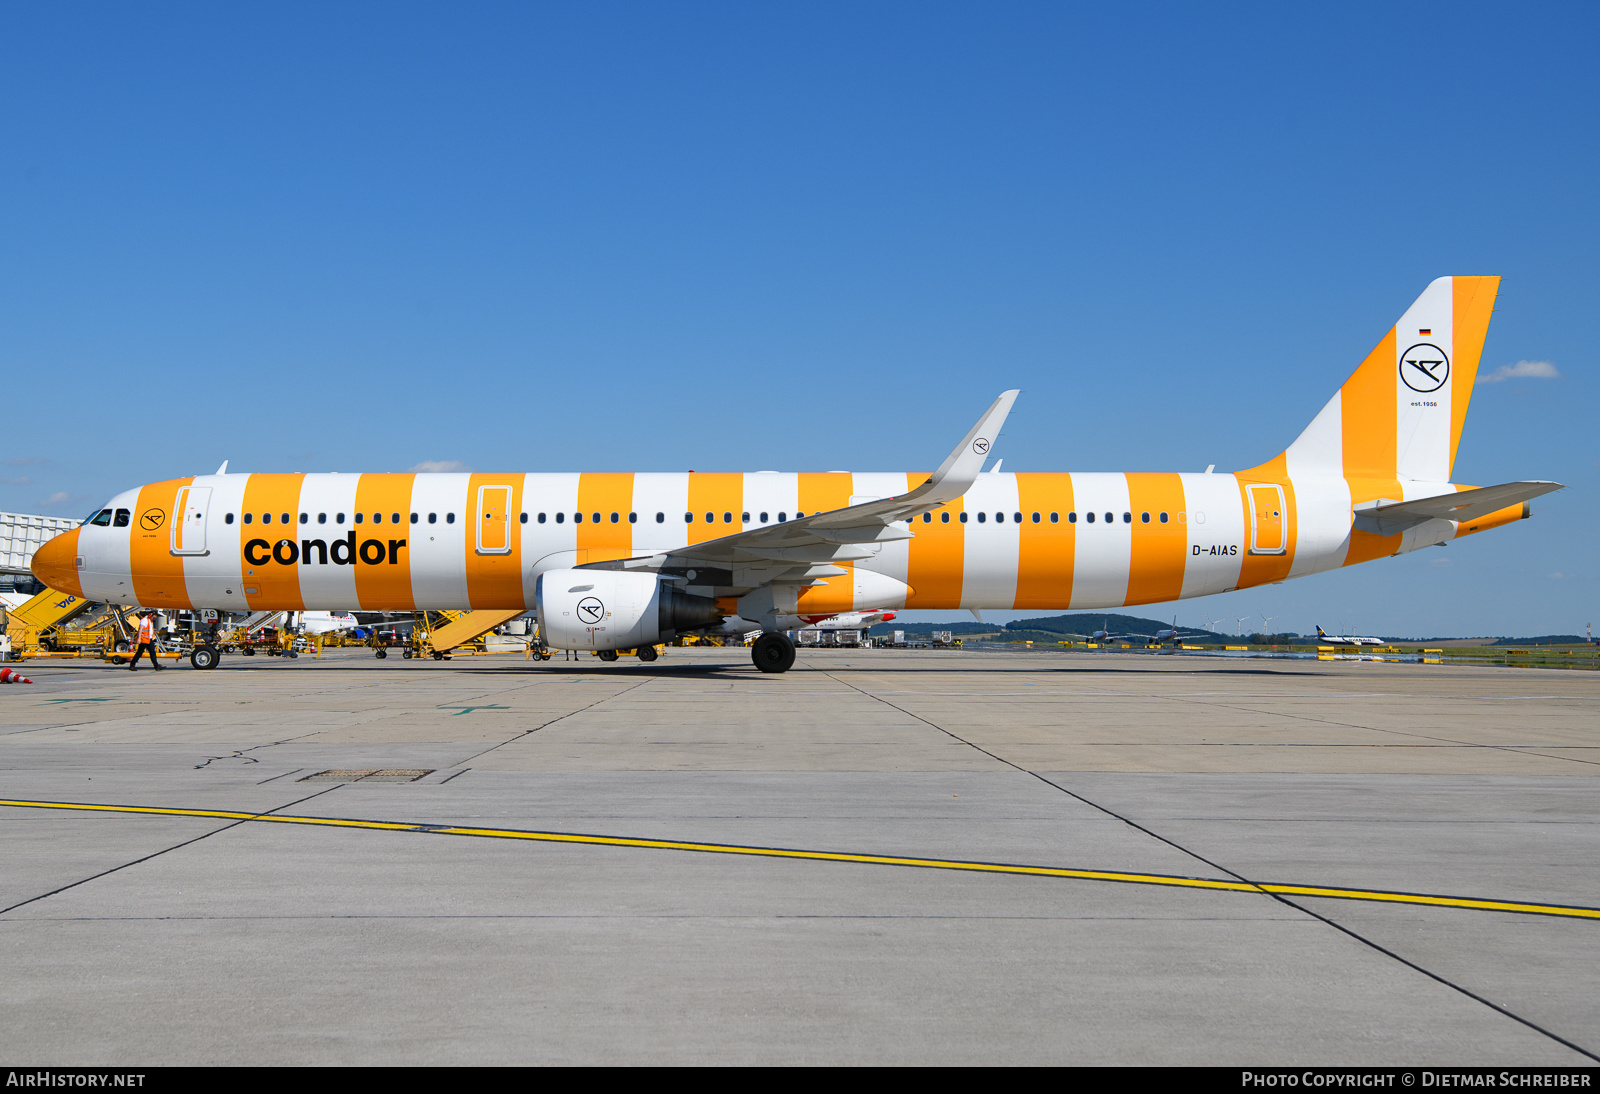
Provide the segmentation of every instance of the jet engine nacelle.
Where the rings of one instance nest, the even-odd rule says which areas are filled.
[[[711,598],[688,594],[652,574],[609,570],[565,569],[546,571],[538,576],[535,593],[536,612],[543,643],[550,648],[606,650],[634,648],[668,641],[680,633],[720,625],[724,615]]]

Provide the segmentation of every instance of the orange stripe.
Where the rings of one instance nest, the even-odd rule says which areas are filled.
[[[469,605],[474,609],[508,609],[523,606],[524,600],[521,571],[522,493],[525,477],[519,474],[494,474],[480,473],[469,476],[465,523],[468,596]],[[478,553],[480,529],[487,548],[500,544],[510,545],[509,553]],[[480,493],[484,503],[480,509]]]
[[[1187,536],[1185,527],[1178,522],[1178,514],[1185,509],[1185,498],[1180,475],[1168,473],[1131,473],[1126,475],[1133,517],[1128,590],[1125,603],[1129,605],[1161,602],[1178,599],[1181,594],[1187,557]],[[1161,523],[1161,513],[1167,513],[1167,523]],[[1142,519],[1148,513],[1149,524]]]
[[[410,541],[415,534],[409,521],[415,474],[406,473],[386,474],[363,473],[359,477],[354,507],[363,517],[363,523],[355,526],[358,550],[355,578],[357,598],[363,610],[411,610],[414,606],[411,581]],[[469,514],[463,522],[468,535],[473,535]],[[393,519],[397,514],[400,519],[398,526]]]
[[[693,544],[730,535],[741,530],[740,516],[742,512],[744,475],[737,473],[709,473],[691,472],[688,477],[687,499],[688,511],[693,514],[693,520],[685,526],[687,543]],[[724,516],[730,514],[732,522],[725,521]],[[708,513],[713,520],[707,524]]]
[[[925,524],[920,516],[912,524],[913,538],[909,545],[907,583],[913,591],[906,604],[906,608],[955,608],[960,606],[963,584],[964,550],[964,526],[958,520],[964,505],[964,496],[930,512],[931,522]],[[930,476],[923,474],[908,475],[908,484],[919,484]],[[949,515],[949,523],[943,523],[942,516]]]
[[[1453,335],[1455,359],[1452,365],[1452,419],[1449,458],[1452,471],[1458,447],[1500,281],[1497,276],[1465,277],[1453,277]]]
[[[578,549],[605,549],[631,551],[633,525],[627,521],[633,505],[634,474],[630,473],[582,473],[580,477],[577,503],[584,520],[575,530]]]
[[[797,475],[797,512],[808,514],[830,511],[847,507],[853,490],[853,474],[831,472],[827,473],[801,473]],[[854,610],[854,562],[834,562],[837,567],[851,572],[826,579],[828,585],[803,587],[797,595],[798,611],[803,614],[837,613]]]
[[[286,539],[295,545],[298,558],[299,529],[298,515],[303,474],[278,474],[252,473],[247,480],[241,514],[250,514],[251,522],[240,527],[242,584],[247,604],[253,610],[303,610],[297,565],[281,563],[271,556],[272,549]],[[270,515],[270,524],[263,521],[264,515]],[[288,526],[282,520],[286,514],[290,519]]]
[[[1396,435],[1397,431],[1396,332],[1393,326],[1341,390],[1341,407],[1344,472],[1347,478],[1394,480],[1396,476]]]
[[[192,477],[150,484],[141,488],[130,531],[130,563],[133,575],[135,598],[142,607],[190,607],[183,571],[183,559],[171,553],[172,521],[182,516],[174,511],[177,493],[193,481]]]
[[[1400,500],[1401,494],[1396,475],[1397,454],[1396,331],[1392,328],[1341,390],[1341,407],[1344,472],[1350,487],[1353,506],[1385,497]],[[1344,565],[1350,565],[1393,554],[1401,544],[1399,534],[1385,537],[1352,528],[1351,541]]]
[[[1019,502],[1025,518],[1020,528],[1017,588],[1014,607],[1032,609],[1069,608],[1072,594],[1075,544],[1075,525],[1068,523],[1067,516],[1074,506],[1071,476],[1063,473],[1017,473],[1016,478]],[[1039,512],[1040,521],[1036,524],[1031,520],[1034,512]],[[1057,523],[1050,522],[1051,512],[1058,514]],[[919,522],[913,530],[925,527]]]
[[[1281,455],[1256,468],[1234,475],[1239,486],[1244,526],[1243,556],[1237,589],[1284,581],[1291,570],[1297,547],[1297,511],[1293,484],[1288,475],[1286,455]],[[1285,548],[1282,554],[1253,555],[1248,552],[1251,539],[1251,509],[1247,488],[1252,485],[1279,485],[1283,487],[1285,508],[1282,515],[1281,534]],[[1272,499],[1276,505],[1275,490]]]

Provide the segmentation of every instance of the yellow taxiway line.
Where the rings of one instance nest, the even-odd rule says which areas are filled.
[[[1472,898],[1446,895],[1242,881],[1046,866],[868,854],[569,833],[228,811],[67,802],[0,799],[0,807],[28,808],[187,817],[529,841],[737,855],[1114,882],[1182,888],[1367,901],[1600,920],[1600,908]]]

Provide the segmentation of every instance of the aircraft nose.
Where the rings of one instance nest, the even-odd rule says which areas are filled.
[[[76,561],[79,529],[74,529],[48,541],[39,547],[32,556],[30,567],[35,577],[50,588],[83,596]]]

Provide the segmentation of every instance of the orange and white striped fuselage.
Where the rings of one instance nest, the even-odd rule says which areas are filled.
[[[903,495],[927,475],[848,473],[575,474],[234,474],[157,482],[117,496],[106,507],[130,514],[123,527],[85,525],[61,538],[73,540],[70,575],[51,573],[53,586],[92,599],[160,608],[397,610],[453,608],[532,610],[537,574],[591,562],[646,556],[804,514],[843,508],[855,497]],[[884,543],[869,558],[841,563],[852,575],[799,589],[797,609],[809,615],[868,609],[1099,609],[1170,601],[1275,582],[1438,543],[1522,517],[1520,504],[1464,526],[1442,519],[1385,537],[1353,528],[1352,505],[1381,498],[1407,499],[1399,485],[1244,474],[984,473],[963,497],[910,520],[911,538]],[[734,591],[689,579],[689,590],[718,597]],[[1456,489],[1435,485],[1423,497]]]
[[[119,495],[82,526],[41,547],[33,570],[47,585],[92,599],[162,608],[399,610],[448,608],[540,610],[540,574],[560,574],[563,618],[579,633],[577,617],[626,603],[630,619],[661,620],[605,637],[589,626],[585,642],[627,645],[720,613],[779,628],[811,616],[870,609],[1095,610],[1170,601],[1287,580],[1454,539],[1527,516],[1526,500],[1557,485],[1520,482],[1471,492],[1459,502],[1422,502],[1467,491],[1449,480],[1498,284],[1494,277],[1445,277],[1432,283],[1288,450],[1257,468],[1225,474],[980,472],[1016,393],[1006,392],[933,476],[901,473],[223,474],[155,483]]]

